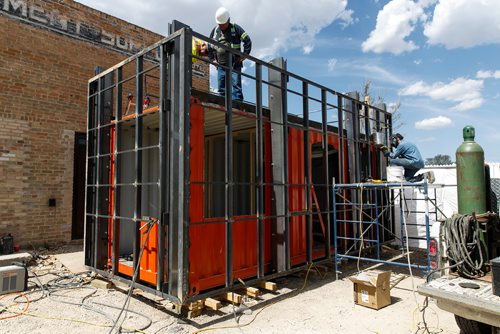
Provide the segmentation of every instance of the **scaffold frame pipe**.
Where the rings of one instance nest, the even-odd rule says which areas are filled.
[[[332,188],[333,212],[333,226],[335,261],[335,268],[338,275],[342,259],[350,259],[414,268],[429,272],[431,259],[429,251],[430,235],[429,202],[438,210],[437,203],[429,198],[429,188],[440,188],[444,185],[433,185],[424,181],[420,183],[368,183],[334,184]],[[380,245],[388,241],[381,240],[381,228],[391,233],[393,237],[397,237],[395,233],[395,227],[391,232],[390,227],[384,225],[391,224],[396,214],[401,214],[400,226],[401,230],[401,248],[407,255],[406,243],[409,237],[403,229],[406,223],[404,215],[408,208],[405,204],[408,200],[404,195],[404,190],[410,188],[420,188],[425,200],[424,222],[425,226],[425,237],[418,239],[425,240],[426,263],[423,265],[382,259],[380,255]],[[357,257],[352,254],[352,249],[356,247],[354,251],[362,249],[365,242],[376,249],[376,257],[361,256],[361,251]],[[362,227],[353,235],[339,235],[339,224],[350,224]],[[387,196],[392,199],[385,204],[379,204],[379,196],[381,191],[399,191],[397,195]],[[347,193],[347,190],[356,192],[354,196],[355,203],[349,201],[348,197],[341,195]],[[342,249],[339,245],[340,241],[352,241],[351,247]],[[395,202],[400,200],[399,213],[394,212]],[[346,218],[346,212],[351,214],[352,219]],[[366,202],[358,199],[366,197]],[[361,219],[355,220],[357,213]],[[388,224],[383,218],[388,218]],[[373,209],[373,215],[369,215]],[[364,196],[363,192],[367,192]]]

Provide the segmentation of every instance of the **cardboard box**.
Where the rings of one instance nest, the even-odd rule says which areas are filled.
[[[390,283],[391,271],[366,271],[354,276],[350,277],[350,279],[354,284],[354,288],[353,292],[355,305],[356,304],[375,309],[379,309],[388,305],[391,304],[390,289]]]

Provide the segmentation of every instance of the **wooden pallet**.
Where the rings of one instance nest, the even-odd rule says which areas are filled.
[[[261,282],[255,287],[245,287],[239,290],[238,293],[232,292],[227,292],[216,297],[203,299],[183,305],[182,309],[184,314],[190,319],[200,316],[205,308],[210,310],[218,311],[225,305],[239,305],[243,303],[244,297],[249,298],[257,299],[263,294],[263,290],[274,292],[278,290],[277,284],[273,282]]]

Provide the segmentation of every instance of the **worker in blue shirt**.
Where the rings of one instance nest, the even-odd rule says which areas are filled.
[[[220,43],[230,48],[240,51],[243,43],[243,53],[250,54],[252,45],[251,39],[242,27],[234,23],[230,22],[230,16],[229,12],[226,8],[222,7],[216,11],[215,18],[217,25],[211,32],[210,37]],[[225,83],[226,69],[223,67],[228,65],[230,53],[226,49],[209,44],[207,52],[209,59],[222,66],[217,66],[218,76],[218,94],[224,96],[225,94]],[[233,55],[232,60],[232,96],[233,100],[243,100],[241,74],[244,58],[238,55]],[[204,46],[201,47],[203,51]]]
[[[391,146],[396,147],[395,151],[391,153],[388,148],[384,146],[384,155],[390,158],[390,166],[400,166],[404,167],[404,176],[407,181],[411,182],[422,181],[424,177],[423,173],[415,178],[415,174],[422,168],[424,168],[424,162],[418,149],[412,142],[403,142],[404,137],[401,134],[397,133],[391,137]]]

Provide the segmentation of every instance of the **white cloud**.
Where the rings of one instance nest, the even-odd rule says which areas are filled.
[[[316,36],[322,29],[337,21],[344,26],[352,24],[353,20],[352,16],[353,12],[347,8],[347,0],[330,0],[314,1],[292,0],[283,2],[260,0],[221,0],[209,2],[200,0],[172,0],[168,1],[154,0],[139,3],[135,0],[77,0],[80,2],[143,27],[161,34],[167,35],[168,23],[175,19],[190,25],[194,30],[207,36],[215,25],[214,14],[218,6],[225,6],[230,12],[232,21],[242,26],[249,34],[252,39],[253,47],[252,54],[259,58],[268,58],[276,56],[281,49],[301,48],[306,55],[313,50]]]
[[[436,6],[431,20],[425,25],[424,34],[428,39],[428,43],[432,45],[442,44],[449,49],[463,47],[471,47],[486,44],[500,44],[500,1],[496,0],[440,0]]]
[[[475,109],[481,107],[484,101],[482,97],[478,97],[480,98],[474,98],[470,100],[464,100],[450,109],[452,111],[458,111],[458,112],[470,110]]]
[[[489,78],[500,79],[500,70],[492,71],[487,71],[479,70],[476,75],[477,78],[480,79],[487,79]]]
[[[370,51],[378,53],[388,52],[396,55],[414,50],[419,47],[410,37],[417,26],[423,25],[423,33],[427,38],[430,45],[443,45],[449,49],[462,47],[467,48],[487,44],[500,44],[500,22],[499,18],[500,4],[499,0],[407,0],[390,0],[378,14],[376,26],[367,39],[362,44],[362,50],[366,52]]]
[[[423,9],[434,1],[427,1],[415,2],[411,0],[392,0],[384,6],[384,8],[378,13],[376,27],[370,34],[367,40],[362,43],[362,51],[367,52],[372,51],[376,53],[389,52],[397,55],[409,51],[419,48],[412,40],[407,40],[415,28],[416,24],[420,21],[426,20],[426,15]]]
[[[333,72],[336,65],[338,61],[336,58],[332,58],[328,60],[328,70],[329,72]]]
[[[314,47],[313,45],[307,45],[303,47],[303,53],[307,55],[311,53],[313,51]]]
[[[383,82],[390,83],[398,85],[404,85],[408,82],[403,78],[379,65],[363,61],[359,62],[351,62],[342,65],[348,75],[357,75],[361,77],[367,78],[371,78],[375,79],[379,82]]]
[[[400,101],[396,101],[398,102],[391,102],[387,103],[387,111],[392,114],[393,113],[398,112],[396,111],[400,110],[401,105]]]
[[[414,60],[414,64],[419,65],[423,62],[422,61],[421,59],[416,59],[418,60]]]
[[[452,121],[450,118],[443,116],[437,116],[439,117],[425,119],[420,121],[415,122],[415,128],[417,129],[426,130],[442,128],[448,127],[452,125]]]
[[[421,81],[417,82],[402,89],[399,93],[404,96],[420,95],[429,97],[434,100],[444,100],[458,103],[449,109],[452,111],[464,111],[478,108],[482,105],[484,101],[482,97],[483,80],[466,79],[461,77],[454,80],[447,84],[441,82],[437,82],[429,85]]]
[[[360,70],[364,71],[365,76],[375,78],[379,81],[384,82],[388,82],[396,84],[405,84],[406,82],[404,79],[398,76],[384,68],[377,65],[370,64],[360,65]]]

